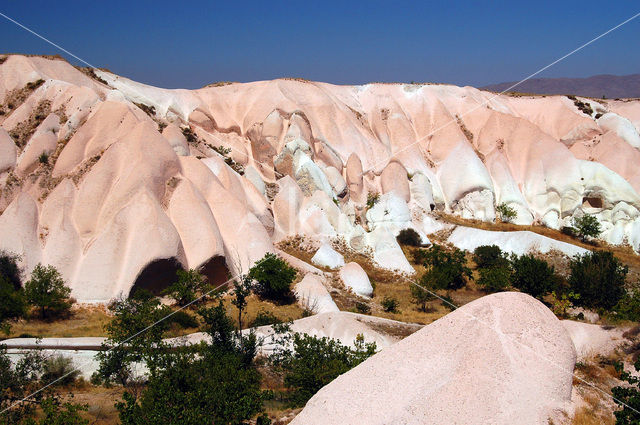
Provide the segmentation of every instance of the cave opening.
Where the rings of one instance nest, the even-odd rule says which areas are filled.
[[[599,209],[603,208],[603,202],[602,198],[596,197],[590,196],[592,197],[583,197],[583,206],[586,207],[595,208]]]
[[[130,296],[140,289],[146,290],[157,296],[161,295],[162,291],[176,281],[176,272],[184,268],[176,258],[154,260],[150,263],[140,272],[129,293]]]

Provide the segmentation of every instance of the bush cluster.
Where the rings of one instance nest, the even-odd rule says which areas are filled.
[[[400,231],[396,238],[399,244],[402,245],[417,247],[422,245],[421,239],[418,233],[414,229],[408,228]]]

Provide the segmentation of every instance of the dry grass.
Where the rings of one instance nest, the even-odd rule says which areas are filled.
[[[119,401],[124,391],[123,387],[117,386],[109,388],[101,386],[96,386],[89,384],[72,388],[73,397],[71,401],[78,404],[88,404],[88,411],[80,413],[82,417],[88,420],[90,424],[101,425],[108,425],[120,423],[117,410],[115,407],[115,402]]]
[[[14,338],[26,334],[36,337],[84,337],[91,336],[96,337],[105,336],[104,327],[111,319],[111,318],[106,308],[102,306],[77,306],[72,309],[72,313],[69,318],[52,321],[44,321],[32,319],[28,320],[22,319],[12,324],[10,333],[7,337]]]

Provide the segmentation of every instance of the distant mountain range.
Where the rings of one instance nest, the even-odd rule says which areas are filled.
[[[598,98],[605,97],[610,99],[619,98],[635,98],[640,97],[640,74],[635,74],[623,76],[609,75],[598,75],[586,78],[541,78],[528,80],[509,91],[525,93],[544,94],[570,94],[588,97],[594,97]],[[501,92],[516,84],[515,82],[506,82],[482,87],[480,89]]]

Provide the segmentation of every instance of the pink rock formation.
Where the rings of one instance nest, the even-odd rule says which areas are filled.
[[[569,224],[576,214],[594,213],[602,224],[604,240],[640,247],[639,147],[640,101],[596,102],[585,98],[595,112],[588,116],[564,96],[526,97],[498,96],[472,88],[443,85],[375,84],[344,86],[293,80],[279,80],[205,87],[197,90],[171,90],[152,87],[96,69],[97,80],[61,60],[11,55],[0,66],[0,100],[5,115],[0,115],[0,247],[22,255],[26,274],[41,260],[60,268],[79,301],[107,301],[162,270],[169,277],[174,267],[203,267],[218,275],[247,269],[273,247],[273,243],[300,233],[321,242],[341,236],[351,249],[370,254],[383,267],[413,272],[394,238],[400,228],[415,227],[427,243],[426,232],[437,230],[429,211],[436,209],[470,218],[494,220],[496,204],[505,203],[517,210],[517,224],[539,223],[556,228]],[[367,193],[382,192],[379,205],[367,205]],[[48,165],[38,159],[43,152],[48,154]]]

